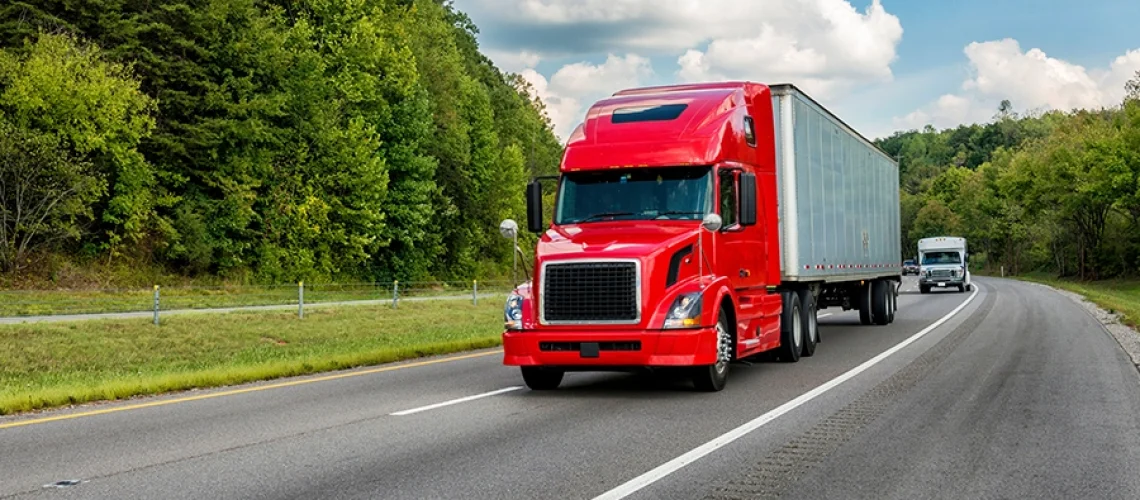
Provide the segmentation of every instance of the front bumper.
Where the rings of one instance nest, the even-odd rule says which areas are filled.
[[[965,280],[963,276],[947,277],[928,277],[922,276],[919,281],[920,285],[933,287],[944,286],[955,286],[964,284]]]
[[[693,366],[712,365],[716,360],[716,332],[714,327],[697,329],[671,330],[556,330],[507,331],[503,333],[504,364],[510,366],[594,367],[598,368]]]

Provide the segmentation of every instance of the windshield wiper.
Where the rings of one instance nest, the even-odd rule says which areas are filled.
[[[588,222],[599,218],[606,217],[613,217],[634,215],[634,212],[603,212],[594,214],[593,214],[577,221],[574,223],[579,223]]]
[[[696,215],[700,216],[704,215],[704,212],[696,211],[665,211],[657,214],[656,218],[660,218],[665,216],[676,215]]]

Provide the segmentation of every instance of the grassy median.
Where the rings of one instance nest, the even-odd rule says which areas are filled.
[[[302,321],[294,312],[260,312],[217,314],[170,315],[159,328],[144,319],[90,321],[0,326],[0,415],[93,401],[121,399],[133,396],[224,385],[354,367],[499,345],[502,322],[500,301],[482,300],[478,306],[462,301],[403,303],[395,311],[387,307],[347,307],[309,310]]]
[[[1116,312],[1123,315],[1122,322],[1134,328],[1140,327],[1140,280],[1113,280],[1082,282],[1057,279],[1047,275],[1034,274],[1018,277],[1022,279],[1045,284],[1079,294],[1104,309]]]

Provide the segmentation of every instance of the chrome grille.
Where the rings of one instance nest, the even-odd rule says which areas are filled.
[[[957,272],[952,270],[944,269],[935,269],[937,270],[932,270],[930,276],[933,277],[941,277],[943,278],[956,276]]]
[[[640,321],[640,302],[638,290],[639,271],[636,261],[574,261],[549,263],[543,266],[541,306],[543,323],[620,323],[631,324]]]

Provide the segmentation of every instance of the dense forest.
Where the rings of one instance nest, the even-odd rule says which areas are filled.
[[[130,268],[157,268],[187,276],[218,276],[229,280],[271,282],[299,280],[466,279],[498,273],[511,261],[511,249],[495,230],[502,217],[523,218],[522,186],[528,176],[554,173],[562,150],[542,107],[520,76],[502,73],[479,50],[474,23],[445,0],[18,0],[0,5],[0,270],[5,275],[51,275],[61,262],[90,267],[113,263]]]
[[[502,217],[523,218],[522,186],[528,176],[554,174],[562,150],[542,106],[521,77],[501,72],[479,50],[474,23],[445,0],[39,0],[7,2],[0,12],[0,283],[52,283],[61,267],[81,269],[115,266],[137,272],[159,269],[176,275],[253,282],[415,279],[464,279],[497,275],[511,260],[510,246],[495,231]],[[1019,115],[1004,101],[991,123],[897,133],[877,143],[901,162],[904,253],[912,253],[919,237],[957,233],[970,239],[975,265],[1012,272],[1043,271],[1089,279],[1140,274],[1140,75],[1128,85],[1128,98],[1115,108]]]
[[[968,238],[975,267],[997,271],[1001,265],[1007,273],[1038,271],[1082,279],[1099,279],[1140,274],[1140,72],[1126,87],[1128,96],[1119,106],[1096,110],[1080,110],[1017,116],[1010,102],[1003,101],[992,122],[984,125],[966,125],[951,129],[900,132],[877,143],[900,161],[903,248],[907,256],[914,256],[919,238],[940,235],[959,235]]]

